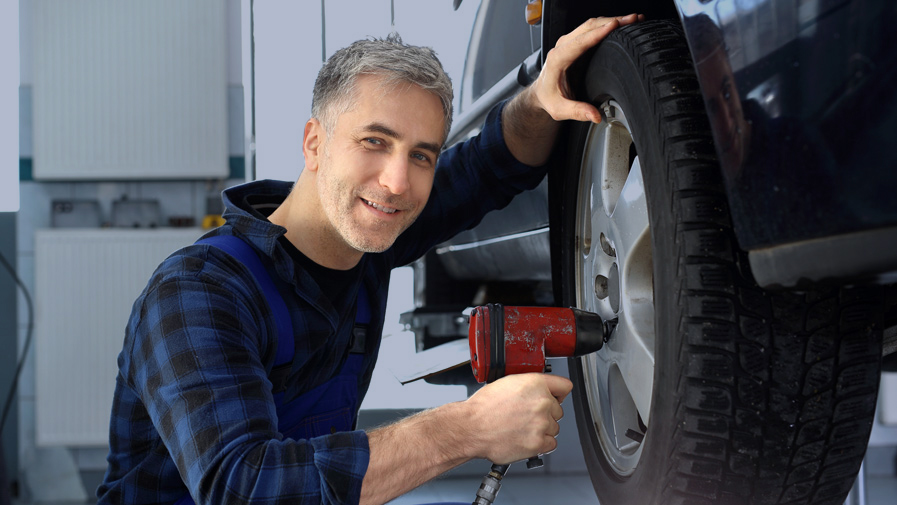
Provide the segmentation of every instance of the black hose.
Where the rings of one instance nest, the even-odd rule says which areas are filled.
[[[13,278],[15,282],[22,291],[27,305],[28,319],[25,342],[23,350],[17,364],[9,391],[7,395],[2,413],[0,417],[0,433],[1,435],[18,385],[18,383],[31,342],[34,323],[34,312],[30,294],[24,284],[10,264],[2,254],[0,254],[0,262]]]
[[[12,500],[11,496],[9,483],[7,475],[7,472],[3,450],[2,437],[0,437],[0,505],[10,505]]]
[[[10,408],[17,389],[19,380],[32,338],[34,322],[34,312],[30,294],[14,269],[2,254],[0,254],[0,263],[7,270],[23,293],[28,309],[28,320],[26,336],[23,350],[17,364],[9,391],[6,398],[0,420],[0,505],[9,505],[11,501],[10,484],[8,480],[7,469],[3,450],[2,435]]]

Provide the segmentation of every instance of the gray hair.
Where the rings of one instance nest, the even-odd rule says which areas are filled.
[[[312,102],[312,116],[320,121],[328,133],[332,132],[337,117],[350,109],[357,92],[357,78],[361,75],[376,75],[383,77],[382,88],[386,93],[401,84],[413,84],[433,93],[441,100],[444,114],[444,141],[450,131],[453,111],[452,105],[453,95],[452,84],[432,48],[404,44],[398,34],[393,32],[385,39],[372,38],[358,41],[335,52],[322,67],[315,81]]]

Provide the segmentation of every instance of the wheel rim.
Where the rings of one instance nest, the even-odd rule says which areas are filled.
[[[602,350],[582,358],[583,376],[591,416],[601,448],[612,467],[620,475],[629,475],[636,468],[642,452],[644,434],[648,425],[653,386],[655,329],[654,324],[653,268],[649,221],[641,167],[624,111],[615,101],[609,100],[601,105],[607,119],[590,127],[583,154],[576,208],[575,278],[577,307],[600,314],[605,320],[617,318],[619,322]]]

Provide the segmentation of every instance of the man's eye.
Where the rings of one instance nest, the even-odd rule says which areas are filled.
[[[378,146],[383,144],[381,140],[380,139],[372,138],[366,138],[363,140],[367,143]]]
[[[420,153],[413,153],[411,156],[415,159],[424,162],[429,163],[430,159],[427,155]]]

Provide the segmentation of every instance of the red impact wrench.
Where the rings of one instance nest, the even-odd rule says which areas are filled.
[[[616,326],[616,319],[605,321],[597,314],[573,308],[543,307],[506,307],[499,304],[489,304],[472,309],[470,316],[469,343],[473,373],[479,383],[492,382],[506,375],[535,372],[550,372],[550,365],[546,365],[546,357],[578,357],[600,350]],[[493,465],[491,470],[484,478],[473,505],[489,505],[494,501],[509,465]],[[538,455],[528,459],[527,468],[531,469],[543,466],[542,458]]]

